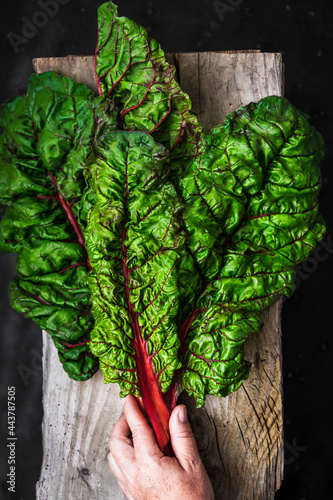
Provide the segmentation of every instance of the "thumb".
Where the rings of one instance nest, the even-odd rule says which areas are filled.
[[[172,447],[178,461],[183,468],[188,471],[201,464],[201,460],[193,433],[187,417],[187,410],[185,405],[178,405],[173,411],[170,418],[169,425]]]

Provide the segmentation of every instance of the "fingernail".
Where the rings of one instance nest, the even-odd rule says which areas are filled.
[[[179,410],[178,414],[178,418],[181,423],[187,423],[188,421],[187,414],[187,410],[185,406],[184,406]]]

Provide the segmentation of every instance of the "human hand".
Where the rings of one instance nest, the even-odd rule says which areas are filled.
[[[110,450],[108,457],[109,465],[117,480],[120,487],[125,494],[128,500],[214,500],[214,495],[211,483],[201,460],[191,428],[187,418],[186,406],[182,405],[176,406],[171,415],[169,425],[172,447],[176,457],[165,456],[161,451],[152,430],[133,396],[127,396],[124,400],[124,413],[118,420],[113,429],[109,444]]]

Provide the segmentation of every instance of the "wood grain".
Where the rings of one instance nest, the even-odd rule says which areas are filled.
[[[70,379],[63,369],[59,361],[57,352],[48,334],[43,331],[43,402],[44,414],[42,426],[43,438],[43,461],[40,479],[37,485],[37,500],[124,500],[124,496],[109,468],[107,461],[108,443],[112,428],[122,412],[122,405],[117,384],[104,384],[102,372],[97,372],[92,378],[85,382],[77,382]]]
[[[252,364],[250,376],[240,389],[226,398],[208,397],[204,409],[196,409],[193,400],[184,394],[180,398],[188,407],[191,421],[203,461],[212,481],[216,500],[271,500],[280,486],[283,475],[283,431],[281,353],[281,317],[282,297],[264,313],[264,326],[260,335],[249,338],[245,347],[245,356]],[[40,480],[37,484],[37,499],[67,500],[109,499],[116,500],[124,498],[110,471],[106,460],[108,439],[112,428],[121,413],[121,403],[116,385],[104,385],[100,371],[88,382],[71,381],[62,370],[54,346],[44,331],[44,347],[43,402],[44,406],[43,435],[44,454]],[[175,65],[180,85],[191,97],[194,112],[207,133],[214,125],[222,122],[227,114],[240,106],[269,95],[283,95],[284,75],[281,54],[252,51],[167,54],[168,61]],[[64,58],[46,58],[34,59],[33,63],[36,73],[53,70],[85,84],[97,93],[92,56],[68,56]]]

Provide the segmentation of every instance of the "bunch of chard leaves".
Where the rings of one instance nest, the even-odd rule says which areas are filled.
[[[248,376],[250,365],[243,357],[243,345],[249,335],[261,332],[263,310],[281,295],[289,296],[294,290],[294,266],[306,259],[326,230],[318,209],[317,198],[321,183],[319,165],[323,155],[323,140],[304,114],[281,97],[271,96],[238,109],[206,135],[191,110],[191,102],[175,80],[175,68],[167,63],[160,45],[149,37],[145,29],[125,17],[118,17],[116,5],[109,1],[99,8],[95,68],[99,97],[83,85],[51,72],[31,76],[27,95],[15,97],[3,104],[0,124],[5,130],[0,139],[0,202],[9,205],[0,227],[0,250],[18,253],[17,274],[9,286],[11,305],[50,333],[67,374],[76,380],[87,380],[100,366],[106,382],[118,382],[121,396],[132,394],[142,399],[162,450],[166,450],[169,438],[167,421],[181,391],[186,390],[202,407],[206,394],[225,396],[236,390]]]

